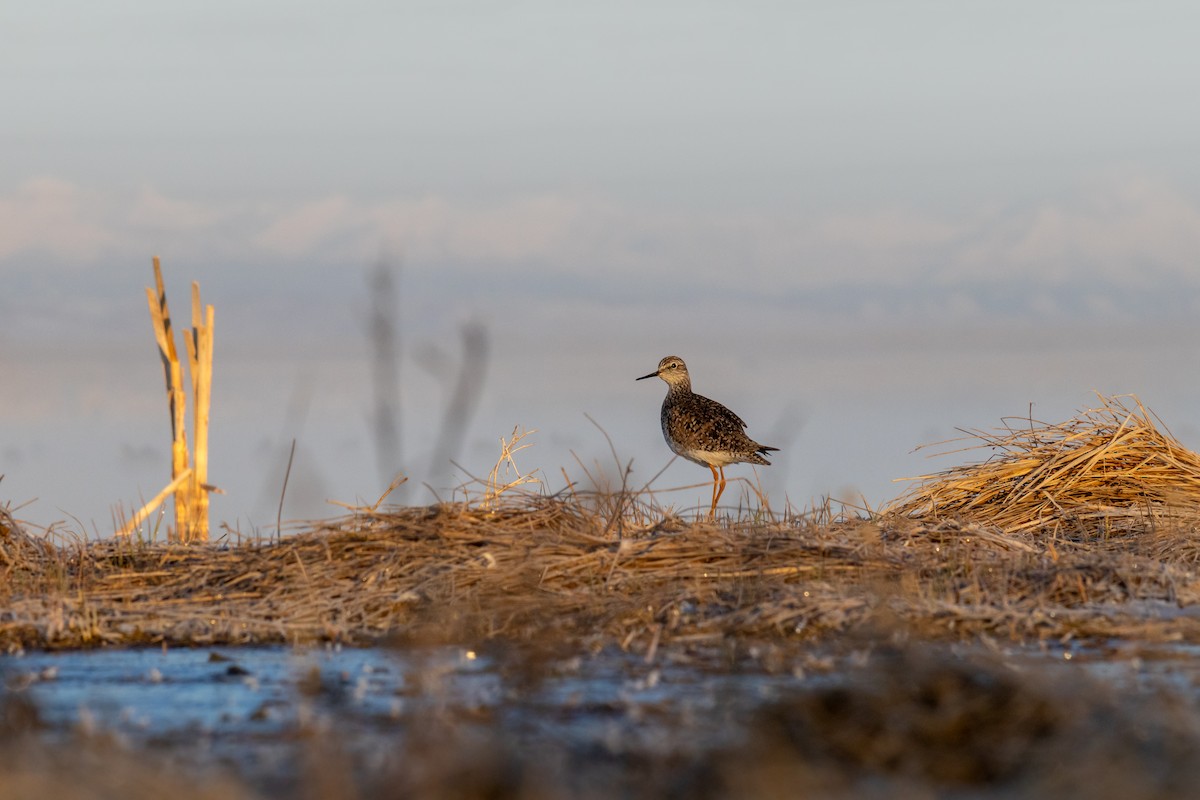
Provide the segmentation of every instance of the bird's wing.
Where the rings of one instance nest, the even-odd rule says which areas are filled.
[[[697,396],[697,399],[701,401],[705,408],[705,414],[714,420],[719,419],[726,420],[729,424],[736,423],[739,427],[744,429],[748,426],[737,414],[718,402],[703,396]]]
[[[688,420],[695,428],[706,431],[711,429],[728,430],[735,427],[740,431],[746,427],[746,423],[736,414],[721,404],[704,396],[692,394],[692,407],[687,409],[688,413],[698,412],[695,419]],[[683,410],[676,408],[677,413]]]

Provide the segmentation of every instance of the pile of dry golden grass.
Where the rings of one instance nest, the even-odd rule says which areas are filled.
[[[1,583],[0,640],[12,646],[68,646],[164,642],[179,644],[339,641],[364,644],[392,635],[451,640],[499,636],[530,639],[549,634],[567,641],[652,647],[666,634],[691,642],[719,642],[728,634],[798,629],[828,616],[836,621],[863,602],[837,593],[793,591],[801,582],[813,587],[859,565],[863,543],[833,527],[791,522],[689,523],[675,516],[632,507],[633,499],[513,494],[486,506],[463,503],[384,509],[358,509],[346,517],[314,524],[310,530],[267,543],[226,546],[165,545],[116,540],[69,544],[22,564],[24,580]]]
[[[0,647],[54,647],[143,644],[181,645],[338,642],[367,644],[398,637],[425,642],[474,642],[496,638],[591,650],[614,646],[653,658],[669,649],[676,656],[719,656],[763,640],[782,647],[858,628],[939,638],[988,634],[1010,638],[1130,635],[1200,639],[1200,620],[1165,610],[1200,601],[1193,565],[1145,552],[1105,553],[1023,541],[978,525],[904,520],[834,520],[819,516],[737,521],[687,521],[626,499],[515,495],[486,509],[464,504],[360,511],[270,543],[206,547],[103,541],[36,550],[0,587]],[[604,508],[624,508],[617,518]]]
[[[1147,411],[1112,400],[1064,425],[1033,425],[981,440],[1001,452],[990,461],[933,475],[881,514],[851,515],[826,506],[804,514],[771,512],[765,505],[731,517],[684,519],[644,489],[547,494],[525,475],[510,481],[491,475],[482,494],[426,507],[362,507],[273,541],[184,546],[131,540],[69,541],[52,546],[12,525],[0,541],[0,647],[73,647],[111,644],[370,643],[392,638],[465,642],[496,638],[596,649],[610,645],[646,654],[722,654],[752,641],[785,645],[858,629],[934,637],[990,635],[1017,639],[1113,635],[1200,640],[1200,615],[1189,612],[1200,600],[1200,510],[1200,460],[1156,427]]]
[[[894,502],[886,513],[919,519],[940,518],[968,520],[992,526],[1009,533],[1028,532],[1080,540],[1147,531],[1165,524],[1200,524],[1200,456],[1180,444],[1135,397],[1100,397],[1100,407],[1087,410],[1065,423],[1049,424],[1027,419],[1007,418],[1005,427],[992,432],[971,431],[965,450],[984,449],[992,454],[985,462],[953,467],[937,474],[918,478],[922,482]]]

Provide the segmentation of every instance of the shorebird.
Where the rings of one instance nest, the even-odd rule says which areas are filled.
[[[713,475],[712,516],[726,484],[723,470],[725,466],[736,463],[771,464],[763,456],[779,448],[762,445],[749,438],[744,431],[746,424],[739,416],[721,404],[692,391],[690,377],[684,361],[679,356],[667,356],[660,361],[657,370],[636,380],[660,377],[668,384],[668,391],[661,408],[661,426],[666,443],[674,453],[710,469]]]

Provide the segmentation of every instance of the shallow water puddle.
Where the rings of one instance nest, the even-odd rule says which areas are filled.
[[[113,733],[133,744],[203,742],[220,750],[223,741],[276,736],[288,731],[337,729],[362,738],[402,735],[413,721],[496,726],[532,737],[547,736],[622,750],[655,746],[679,747],[677,737],[663,736],[665,730],[687,725],[691,747],[725,744],[737,733],[736,719],[800,680],[795,674],[770,675],[758,670],[719,673],[686,665],[651,666],[623,653],[531,663],[487,656],[460,647],[416,650],[316,648],[243,647],[239,648],[110,650],[36,653],[0,658],[0,670],[9,689],[29,696],[50,731]]]
[[[462,649],[451,649],[425,654],[415,662],[383,649],[295,649],[276,647],[206,649],[131,649],[29,654],[0,660],[8,688],[27,691],[49,726],[81,726],[133,735],[161,735],[182,731],[211,733],[247,726],[257,728],[304,722],[315,706],[345,707],[363,715],[398,716],[413,691],[413,675],[441,676],[455,703],[484,704],[497,692],[497,681],[487,662]]]

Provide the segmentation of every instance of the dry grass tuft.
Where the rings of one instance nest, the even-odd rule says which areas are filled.
[[[1028,419],[1006,418],[1004,427],[992,432],[970,431],[970,445],[956,451],[984,449],[992,453],[987,460],[912,479],[922,481],[895,501],[884,513],[918,519],[956,519],[991,526],[1007,534],[1036,533],[1078,542],[1151,532],[1164,527],[1195,526],[1200,520],[1200,456],[1186,448],[1156,423],[1156,418],[1134,396],[1100,397],[1101,404],[1062,424],[1047,424]]]
[[[19,585],[29,576],[39,576],[44,573],[49,562],[53,560],[56,554],[55,547],[45,540],[29,534],[13,516],[8,508],[0,507],[0,584]]]

